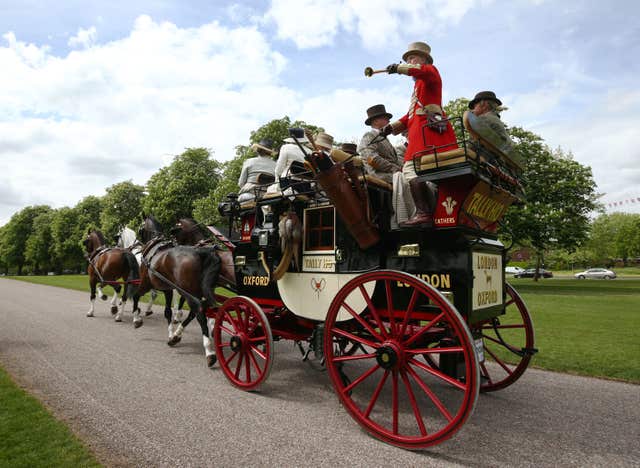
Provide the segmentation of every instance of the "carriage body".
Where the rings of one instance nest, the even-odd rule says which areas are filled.
[[[363,174],[357,180],[352,167],[342,175],[365,202],[365,216],[375,228],[376,245],[364,245],[354,232],[367,228],[344,217],[343,200],[307,181],[304,191],[285,193],[240,206],[230,204],[225,209],[231,220],[237,295],[209,312],[216,322],[214,338],[222,369],[233,384],[248,391],[257,388],[269,374],[273,339],[288,339],[309,343],[309,350],[325,363],[339,398],[355,420],[376,437],[400,447],[421,448],[447,440],[471,415],[479,392],[504,388],[519,378],[533,354],[533,329],[524,303],[504,279],[505,249],[495,234],[497,223],[511,204],[520,200],[523,194],[512,176],[489,170],[482,157],[463,146],[461,154],[439,161],[437,153],[417,159],[419,177],[439,183],[439,194],[434,229],[390,229],[392,211],[390,186]],[[278,220],[294,212],[302,226],[300,243],[285,248],[296,250],[294,256],[285,255]],[[390,415],[375,415],[384,393],[389,394]],[[242,355],[246,335],[246,343],[261,343],[261,347]],[[518,356],[514,365],[503,356],[510,353]],[[421,407],[433,408],[434,414],[426,416]],[[494,369],[505,373],[495,378]],[[496,342],[501,350],[489,349]],[[364,391],[366,381],[374,386]]]

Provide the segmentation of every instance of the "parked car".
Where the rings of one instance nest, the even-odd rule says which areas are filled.
[[[535,275],[535,269],[528,269],[514,275],[515,278],[533,278]],[[540,268],[539,271],[539,277],[546,278],[552,278],[554,274],[550,271]]]
[[[574,273],[574,277],[578,279],[596,278],[599,279],[613,279],[617,277],[616,273],[610,270],[602,268],[592,268],[575,274]]]
[[[525,271],[525,269],[517,266],[507,266],[505,269],[505,273],[508,274],[518,274]]]

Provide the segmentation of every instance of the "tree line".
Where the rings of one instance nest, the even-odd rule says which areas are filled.
[[[320,127],[301,121],[293,121],[286,116],[271,121],[251,133],[248,145],[237,145],[234,158],[223,162],[216,160],[208,148],[188,148],[167,166],[161,168],[142,186],[126,180],[107,187],[104,197],[86,196],[74,206],[55,209],[45,205],[29,206],[15,213],[7,224],[0,228],[0,272],[11,273],[77,272],[85,267],[82,244],[88,229],[99,228],[111,242],[124,225],[137,230],[144,214],[152,214],[166,227],[181,217],[192,217],[203,223],[220,226],[226,223],[218,213],[217,206],[229,193],[238,191],[237,183],[244,160],[255,155],[250,145],[264,138],[272,138],[277,149],[288,135],[289,127],[304,127],[313,132],[324,130]],[[640,239],[630,242],[612,239],[638,233],[638,220],[634,218],[622,228],[617,223],[623,218],[601,216],[592,222],[588,215],[599,208],[591,169],[576,162],[570,153],[550,149],[539,135],[518,127],[511,127],[510,131],[518,151],[526,162],[522,179],[526,190],[527,204],[511,207],[501,227],[501,236],[533,250],[539,263],[549,251],[566,251],[569,256],[577,251],[586,252],[594,237],[605,239],[618,250],[628,256],[640,256]],[[449,116],[461,115],[467,107],[468,100],[458,99],[448,103],[445,109]],[[590,250],[594,255],[606,251],[598,248]],[[584,262],[593,261],[585,255]]]

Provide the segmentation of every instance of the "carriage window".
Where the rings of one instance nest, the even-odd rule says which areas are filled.
[[[324,207],[322,208],[305,210],[305,251],[325,251],[334,249],[334,207]]]

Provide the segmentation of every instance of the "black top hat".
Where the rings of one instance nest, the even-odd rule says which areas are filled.
[[[502,103],[496,96],[494,92],[490,91],[482,91],[477,93],[473,100],[470,101],[468,106],[471,110],[480,100],[490,100],[495,102],[499,105],[502,105]]]
[[[353,155],[357,154],[357,145],[354,143],[343,143],[340,149],[345,152],[349,154]]]
[[[365,121],[365,125],[370,125],[371,121],[376,117],[385,116],[390,119],[392,118],[392,114],[386,112],[385,106],[383,104],[379,104],[371,107],[366,110],[368,117]]]
[[[273,140],[268,138],[264,138],[259,141],[259,143],[252,145],[252,149],[260,154],[266,154],[271,155],[276,153],[273,149]]]

